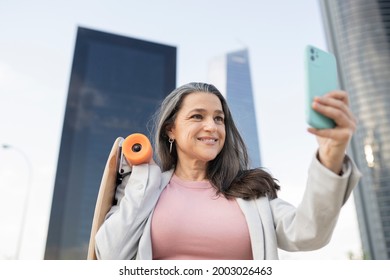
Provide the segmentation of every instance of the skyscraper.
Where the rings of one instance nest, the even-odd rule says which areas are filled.
[[[337,57],[342,88],[349,92],[351,107],[358,120],[358,127],[351,144],[351,151],[359,169],[363,172],[363,177],[354,193],[355,202],[364,253],[371,259],[389,259],[390,255],[390,109],[390,1],[340,0],[321,0],[321,7],[329,48]]]
[[[47,241],[45,259],[86,259],[92,221],[97,196],[101,179],[107,158],[115,139],[120,136],[124,137],[135,132],[143,133],[149,136],[149,121],[163,99],[176,85],[176,47],[169,46],[83,28],[78,29],[74,55],[57,169]]]
[[[236,124],[247,146],[250,159],[251,167],[261,167],[261,159],[257,125],[257,121],[253,93],[249,61],[249,54],[247,49],[242,50],[229,53],[225,56],[214,59],[211,63],[210,70],[210,81],[225,94],[228,103]]]

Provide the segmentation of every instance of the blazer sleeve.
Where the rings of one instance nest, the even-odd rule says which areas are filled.
[[[132,259],[136,256],[139,240],[142,235],[144,227],[151,212],[154,208],[160,193],[161,171],[157,165],[142,164],[133,167],[131,175],[124,178],[123,182],[118,187],[115,195],[118,202],[109,211],[104,222],[97,232],[95,239],[96,244],[95,248],[97,259],[108,259],[121,260]]]
[[[307,184],[301,203],[296,208],[292,205],[278,198],[271,201],[270,203],[276,231],[276,236],[279,248],[288,251],[306,251],[319,249],[327,244],[330,240],[339,216],[340,210],[350,195],[353,189],[357,184],[361,175],[353,161],[346,155],[344,162],[342,176],[338,175],[329,170],[320,163],[315,156],[309,168]]]

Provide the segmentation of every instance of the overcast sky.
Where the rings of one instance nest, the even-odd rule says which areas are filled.
[[[208,81],[208,67],[212,60],[229,52],[247,48],[249,52],[251,72],[257,112],[262,160],[263,165],[279,180],[283,190],[278,195],[297,206],[304,191],[307,169],[317,145],[313,136],[307,133],[304,112],[304,81],[303,56],[305,45],[311,44],[327,50],[318,2],[313,0],[289,1],[249,0],[239,1],[205,0],[177,1],[89,0],[47,1],[0,0],[0,144],[11,144],[13,149],[0,149],[0,259],[20,257],[26,259],[43,259],[52,197],[77,28],[79,26],[169,45],[177,47],[177,86],[192,81]],[[343,209],[332,240],[328,246],[315,252],[299,253],[280,253],[281,259],[347,259],[348,252],[359,253],[361,246],[352,196]],[[23,240],[21,247],[17,246],[19,240]]]

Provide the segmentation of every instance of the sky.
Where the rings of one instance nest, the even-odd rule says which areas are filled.
[[[34,0],[0,0],[0,145],[11,145],[7,150],[0,147],[0,259],[43,259],[59,151],[77,28],[83,27],[177,47],[177,86],[194,81],[208,82],[208,68],[212,60],[229,52],[248,49],[259,133],[262,165],[279,181],[282,189],[278,196],[298,206],[305,188],[308,167],[317,147],[316,139],[306,131],[304,94],[305,90],[304,61],[304,47],[309,43],[327,51],[327,46],[318,2],[313,0],[287,1],[246,0],[240,1],[212,0],[164,1],[104,0],[72,0],[62,1]],[[349,253],[360,254],[361,245],[353,197],[343,207],[331,242],[319,251],[294,253],[280,252],[280,259],[347,259]]]

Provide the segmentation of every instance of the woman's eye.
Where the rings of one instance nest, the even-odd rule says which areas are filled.
[[[215,121],[219,123],[224,123],[224,118],[221,116],[217,116],[216,118],[215,116]]]
[[[198,114],[193,115],[191,118],[201,120],[202,119],[202,115]]]

